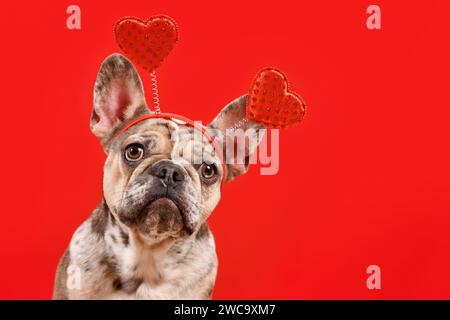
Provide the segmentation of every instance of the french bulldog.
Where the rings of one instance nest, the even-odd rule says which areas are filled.
[[[141,79],[130,61],[120,54],[112,54],[102,64],[94,86],[93,110],[90,125],[91,130],[98,139],[107,155],[103,171],[103,199],[91,215],[75,232],[57,268],[53,299],[210,299],[214,288],[218,264],[214,239],[206,221],[221,199],[221,181],[229,182],[246,172],[253,154],[264,133],[264,125],[245,119],[246,95],[242,96],[226,106],[206,128],[216,136],[224,157],[220,157],[206,137],[195,139],[198,130],[182,122],[171,119],[153,118],[142,121],[130,127],[121,134],[116,136],[128,123],[151,112],[146,104]],[[239,144],[239,139],[230,138],[227,132],[238,128],[244,130],[256,143]],[[202,162],[193,161],[200,153]],[[242,161],[238,161],[238,154],[243,155]],[[222,166],[222,161],[226,162],[226,171]]]

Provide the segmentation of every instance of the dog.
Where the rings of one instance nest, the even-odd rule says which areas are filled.
[[[134,120],[151,113],[146,104],[141,80],[131,61],[119,54],[112,54],[102,64],[94,86],[93,110],[90,125],[91,131],[99,140],[107,155],[103,171],[103,199],[87,220],[77,229],[60,261],[56,272],[53,299],[210,299],[214,288],[218,264],[214,239],[206,221],[220,200],[222,181],[227,183],[246,172],[253,154],[264,133],[265,126],[246,119],[246,94],[226,106],[205,129],[218,138],[216,147],[203,135],[195,139],[199,131],[183,122],[167,118],[153,117],[129,126]],[[229,138],[226,131],[238,128],[252,133],[246,137],[254,139],[255,143],[239,144],[239,139]],[[202,163],[193,160],[200,152]],[[223,152],[221,158],[216,150],[218,146]],[[242,155],[242,161],[237,161],[238,154]]]

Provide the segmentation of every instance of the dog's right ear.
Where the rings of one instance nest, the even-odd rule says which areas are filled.
[[[137,72],[130,61],[120,54],[114,54],[106,58],[102,64],[95,83],[94,92],[94,102],[90,125],[91,130],[97,137],[100,141],[105,151],[107,151],[111,140],[124,124],[144,114],[149,113],[146,103],[141,80]]]

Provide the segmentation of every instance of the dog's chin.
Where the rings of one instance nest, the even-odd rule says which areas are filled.
[[[140,221],[138,223],[138,229],[143,236],[156,240],[161,240],[170,237],[178,237],[183,236],[186,232],[183,217],[183,212],[171,198],[163,197],[153,201],[145,208],[143,210]]]

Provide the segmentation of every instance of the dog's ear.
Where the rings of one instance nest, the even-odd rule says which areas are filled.
[[[261,141],[265,133],[265,126],[256,122],[246,119],[246,113],[247,95],[244,95],[225,106],[212,122],[208,126],[208,132],[216,137],[222,145],[224,157],[227,165],[227,174],[226,181],[228,182],[232,180],[237,176],[241,175],[247,172],[249,164],[258,145]]]
[[[106,152],[110,141],[121,127],[131,120],[149,112],[146,103],[141,80],[137,72],[130,61],[120,54],[113,54],[105,59],[102,64],[95,83],[94,92],[94,102],[90,125],[91,130],[98,137]]]

